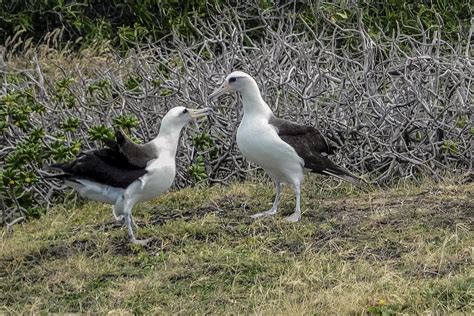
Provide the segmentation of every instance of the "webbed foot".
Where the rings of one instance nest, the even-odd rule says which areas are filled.
[[[251,218],[258,219],[256,218],[264,217],[268,217],[276,214],[277,212],[277,210],[272,208],[272,209],[269,210],[264,212],[259,213],[252,215],[251,214]]]
[[[301,214],[297,212],[294,212],[294,213],[287,217],[285,217],[285,220],[289,222],[298,222],[301,218]]]

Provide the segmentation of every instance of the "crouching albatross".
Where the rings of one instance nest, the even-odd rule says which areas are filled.
[[[235,71],[226,77],[224,83],[214,92],[209,96],[210,100],[226,93],[238,91],[241,95],[244,113],[242,120],[238,128],[236,138],[239,149],[248,160],[262,167],[275,183],[276,197],[270,210],[251,216],[255,218],[276,214],[278,208],[282,182],[293,186],[296,197],[296,205],[294,213],[286,218],[287,221],[295,222],[301,219],[300,200],[300,189],[303,178],[303,170],[308,169],[314,173],[331,175],[356,185],[359,185],[359,178],[333,163],[327,156],[331,151],[324,137],[318,130],[311,126],[301,125],[275,117],[267,103],[263,100],[256,82],[252,77],[242,71]]]
[[[175,158],[181,130],[192,119],[209,115],[211,111],[210,107],[197,110],[179,106],[172,109],[163,117],[158,136],[150,142],[141,145],[136,144],[119,131],[116,132],[116,141],[110,140],[106,142],[108,148],[97,149],[80,153],[74,161],[65,163],[57,163],[49,166],[63,173],[51,176],[51,177],[63,180],[65,184],[78,191],[81,196],[89,199],[114,205],[113,212],[116,219],[124,218],[128,231],[128,237],[131,243],[145,245],[149,240],[139,240],[135,238],[132,227],[134,223],[132,217],[132,209],[136,203],[150,200],[160,195],[169,189],[173,182],[176,174]]]

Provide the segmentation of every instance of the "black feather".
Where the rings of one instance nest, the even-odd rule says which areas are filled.
[[[85,179],[99,183],[117,187],[125,188],[145,174],[146,172],[145,168],[139,168],[130,164],[124,155],[119,152],[109,148],[105,148],[81,153],[77,157],[74,161],[63,163],[52,164],[50,168],[60,170],[64,173],[52,176],[52,177],[64,180]]]
[[[126,188],[127,187],[146,173],[145,169],[148,162],[158,157],[154,152],[153,147],[150,143],[143,145],[136,144],[127,137],[120,130],[116,130],[115,136],[117,140],[109,139],[105,140],[105,143],[108,148],[98,149],[80,153],[74,161],[63,163],[55,163],[48,167],[53,169],[60,170],[61,174],[47,176],[56,179],[73,181],[79,179],[86,179],[91,181],[116,187]]]
[[[302,125],[278,118],[274,116],[268,121],[276,130],[281,139],[293,147],[297,153],[304,161],[304,167],[312,171],[310,172],[327,175],[332,175],[357,185],[360,185],[360,179],[346,170],[333,163],[327,156],[333,152],[323,135],[315,128],[311,126]]]
[[[128,163],[140,168],[145,168],[147,164],[150,160],[158,158],[158,154],[153,144],[150,142],[143,144],[137,144],[130,139],[120,130],[116,130],[115,135],[117,141],[108,140],[107,146],[112,149],[119,152],[124,156]]]

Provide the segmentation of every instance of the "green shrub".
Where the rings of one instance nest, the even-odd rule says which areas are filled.
[[[21,31],[24,38],[33,38],[35,42],[39,42],[56,29],[63,29],[60,45],[64,45],[67,41],[81,43],[82,48],[92,44],[110,42],[116,47],[126,50],[138,43],[150,40],[156,41],[174,32],[184,37],[199,37],[192,22],[196,19],[213,20],[229,3],[222,1],[193,0],[189,1],[172,0],[116,1],[106,2],[94,0],[80,0],[66,1],[60,0],[38,1],[19,0],[19,1],[0,1],[0,30],[0,40],[4,42]],[[398,0],[388,1],[364,1],[332,3],[328,2],[319,2],[317,8],[314,3],[298,2],[294,4],[295,11],[316,30],[320,29],[327,19],[342,27],[349,28],[357,26],[359,14],[371,38],[379,38],[383,33],[390,35],[398,30],[403,34],[414,35],[420,34],[420,27],[430,31],[439,31],[444,39],[451,41],[464,40],[469,31],[471,11],[469,1],[458,0],[420,1],[410,2]],[[282,8],[280,13],[274,1],[258,1],[245,4],[250,14],[248,19],[243,21],[248,29],[259,25],[259,18],[250,18],[253,15],[258,16],[258,10],[272,11],[278,16],[288,11],[288,7]],[[341,39],[341,45],[349,45],[355,38]],[[251,33],[257,40],[265,34],[258,31]],[[237,1],[233,6],[239,8]]]

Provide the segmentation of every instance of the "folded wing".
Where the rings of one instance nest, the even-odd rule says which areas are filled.
[[[54,178],[73,181],[77,179],[84,179],[114,187],[125,188],[145,174],[146,170],[143,168],[138,168],[128,163],[124,156],[119,153],[108,148],[95,150],[80,153],[74,161],[65,163],[59,163],[51,165],[51,168],[62,171],[64,173],[52,176]]]
[[[125,188],[145,174],[147,163],[151,160],[156,159],[158,155],[152,143],[141,145],[135,143],[131,140],[122,132],[118,130],[116,133],[116,140],[106,140],[106,144],[109,148],[86,151],[79,154],[74,161],[63,163],[57,163],[48,167],[61,171],[63,173],[51,176],[58,179],[74,181],[76,179],[84,179],[114,187]]]
[[[158,153],[155,147],[151,142],[143,144],[137,144],[129,138],[120,130],[116,130],[115,135],[116,140],[112,140],[110,139],[106,140],[106,145],[110,148],[121,153],[130,164],[135,166],[139,168],[145,168],[148,162],[151,160],[158,158]]]
[[[309,169],[314,173],[331,175],[356,185],[360,185],[360,179],[343,168],[338,166],[331,161],[326,155],[334,153],[323,136],[315,127],[294,123],[274,116],[268,121],[276,130],[281,139],[293,147],[299,156],[304,160],[305,168]]]

